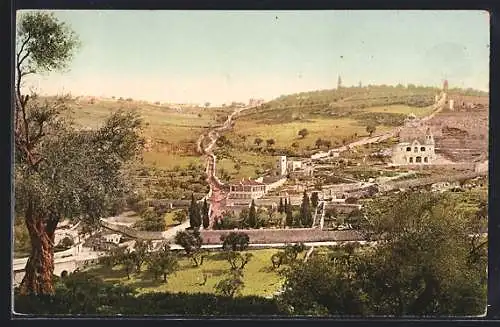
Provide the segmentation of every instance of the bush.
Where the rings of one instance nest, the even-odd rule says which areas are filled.
[[[237,251],[241,251],[245,250],[248,246],[249,242],[249,238],[248,234],[241,232],[230,232],[230,233],[226,235],[222,235],[220,239],[223,243],[223,248],[227,250]]]
[[[16,288],[14,303],[16,313],[47,315],[60,314],[90,314],[113,315],[119,314],[128,315],[163,315],[167,314],[190,315],[269,315],[284,314],[276,300],[255,296],[241,296],[233,298],[205,293],[192,294],[180,293],[148,293],[135,296],[135,292],[132,288],[118,284],[111,284],[89,273],[73,273],[63,279],[55,277],[56,287],[56,294],[52,296],[22,296]]]

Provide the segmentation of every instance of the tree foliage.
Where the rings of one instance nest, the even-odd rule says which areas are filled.
[[[141,212],[141,220],[136,223],[135,226],[137,229],[145,231],[163,231],[166,229],[166,225],[165,221],[164,216],[160,214],[155,210],[151,208],[147,208]]]
[[[210,223],[209,216],[209,207],[207,202],[205,198],[204,200],[202,210],[202,220],[203,226],[205,229],[209,227]]]
[[[252,228],[256,228],[257,224],[257,216],[255,204],[254,200],[252,200],[248,215],[248,225]]]
[[[187,220],[187,216],[188,216],[186,211],[184,210],[179,210],[174,213],[174,215],[173,220],[177,222],[179,224],[181,224]]]
[[[374,124],[370,124],[366,126],[366,130],[369,134],[371,137],[372,135],[376,130],[376,126]]]
[[[313,222],[312,220],[311,205],[309,197],[306,191],[304,191],[302,205],[301,203],[301,208],[300,215],[301,225],[304,226],[311,227]]]
[[[179,231],[175,236],[175,243],[183,247],[187,255],[191,255],[194,252],[200,249],[202,244],[202,240],[200,232],[196,230],[191,231]]]
[[[202,220],[201,212],[198,204],[195,199],[194,194],[192,194],[191,199],[191,201],[188,213],[189,216],[190,226],[194,228],[197,228],[201,226]]]
[[[175,272],[179,267],[178,260],[175,254],[170,250],[170,246],[167,244],[163,244],[159,251],[154,252],[149,256],[147,264],[148,266],[148,270],[151,274],[154,280],[158,280],[159,276],[163,276],[163,282],[167,283],[167,276]]]
[[[410,315],[471,315],[483,313],[486,303],[486,258],[485,239],[479,242],[481,225],[485,223],[485,216],[481,209],[486,200],[479,195],[454,193],[441,195],[426,193],[404,193],[391,199],[379,198],[371,202],[365,210],[365,220],[363,229],[369,231],[371,239],[377,238],[379,242],[375,248],[368,247],[358,251],[359,245],[346,244],[332,248],[328,255],[316,255],[305,263],[299,263],[288,270],[283,302],[293,308],[293,313],[312,314],[378,314],[399,316]]]
[[[313,192],[311,195],[310,201],[311,201],[312,208],[316,208],[318,204],[319,200],[319,197],[318,192]]]
[[[288,202],[287,204],[285,199],[285,205],[286,221],[286,225],[290,227],[294,225],[294,221],[293,216],[292,205]]]
[[[42,12],[22,14],[18,22],[16,53],[16,69],[14,133],[15,147],[15,178],[16,214],[23,216],[30,236],[32,247],[21,289],[22,293],[51,294],[54,290],[52,281],[54,233],[60,218],[83,219],[92,222],[97,220],[108,212],[115,201],[128,191],[124,170],[125,164],[139,154],[142,144],[140,133],[141,121],[136,113],[119,111],[112,114],[99,129],[87,131],[77,130],[61,113],[66,109],[64,97],[53,101],[39,99],[35,94],[23,94],[23,78],[30,74],[63,69],[67,67],[78,44],[77,38],[66,24],[58,21],[53,15]]]
[[[309,131],[305,128],[301,129],[298,133],[298,134],[301,138],[305,138],[309,133]]]
[[[243,277],[241,272],[238,270],[232,270],[227,277],[218,282],[215,287],[216,293],[224,296],[232,298],[236,295],[239,294],[244,287]]]
[[[248,234],[241,232],[230,232],[229,234],[221,236],[221,240],[223,243],[223,248],[227,250],[236,251],[241,251],[245,250],[248,246],[250,241],[249,238]]]

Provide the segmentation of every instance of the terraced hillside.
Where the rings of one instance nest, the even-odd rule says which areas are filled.
[[[375,126],[375,134],[389,130],[396,126],[401,126],[408,114],[413,113],[420,118],[433,112],[431,106],[440,90],[436,88],[426,87],[415,87],[410,85],[410,87],[377,86],[342,88],[338,90],[323,90],[282,96],[259,107],[246,111],[237,117],[233,130],[225,135],[225,139],[217,151],[217,156],[224,159],[222,167],[229,180],[256,175],[256,171],[262,171],[271,168],[276,155],[299,156],[309,156],[320,148],[333,147],[367,136],[367,126]],[[308,130],[304,137],[298,134],[303,129]]]
[[[489,111],[489,99],[487,94],[481,96],[479,93],[474,95],[467,95],[467,90],[463,93],[453,93],[448,97],[450,101],[447,102],[445,109],[430,119],[423,125],[419,127],[406,127],[401,130],[400,135],[406,138],[414,137],[418,133],[423,134],[428,127],[433,134],[436,142],[436,152],[455,162],[470,162],[486,160],[488,153]],[[453,102],[453,110],[449,107],[451,99]]]

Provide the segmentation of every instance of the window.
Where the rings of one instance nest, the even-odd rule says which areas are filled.
[[[422,150],[422,152],[426,150],[425,147],[421,147],[420,150],[421,152]]]
[[[422,161],[422,157],[418,156],[416,158],[416,163],[421,163]]]
[[[418,151],[418,147],[414,147],[414,152],[417,153]]]
[[[411,151],[411,147],[407,147],[406,150],[407,152]]]
[[[428,157],[424,157],[424,162],[427,163],[428,161]]]
[[[409,163],[413,163],[413,157],[410,157],[409,159]]]

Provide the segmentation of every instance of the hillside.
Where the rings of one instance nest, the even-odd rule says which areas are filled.
[[[417,108],[427,107],[433,103],[435,95],[441,91],[437,88],[430,87],[378,86],[369,86],[365,87],[353,87],[300,93],[282,96],[274,100],[267,103],[256,109],[245,113],[250,118],[254,118],[259,117],[260,121],[272,123],[279,114],[279,123],[306,118],[319,115],[326,116],[340,117],[351,116],[355,112],[362,111],[367,108],[395,105]]]
[[[299,156],[308,156],[328,144],[335,146],[367,136],[367,126],[371,125],[375,126],[375,134],[383,132],[403,124],[405,118],[412,112],[418,117],[428,116],[432,111],[431,107],[441,90],[435,87],[399,86],[382,86],[375,86],[342,88],[338,90],[324,90],[285,95],[254,109],[248,110],[239,115],[231,132],[225,134],[226,139],[223,148],[217,149],[217,155],[223,159],[219,166],[223,175],[230,179],[255,176],[257,172],[272,168],[276,155]],[[487,98],[487,93],[471,90],[451,89],[450,93],[456,99],[473,99],[480,102]],[[307,129],[307,134],[304,138],[297,134],[303,129]]]
[[[74,121],[76,125],[85,128],[94,128],[101,124],[110,113],[119,109],[138,111],[144,120],[144,135],[146,139],[146,148],[144,154],[144,163],[150,166],[154,165],[160,168],[171,169],[177,166],[186,167],[191,163],[199,164],[200,160],[199,156],[196,152],[196,144],[197,138],[211,127],[222,121],[230,110],[229,108],[211,108],[207,109],[198,107],[186,108],[180,110],[163,105],[131,100],[123,100],[87,98],[70,98],[67,103],[71,110],[69,115]]]

